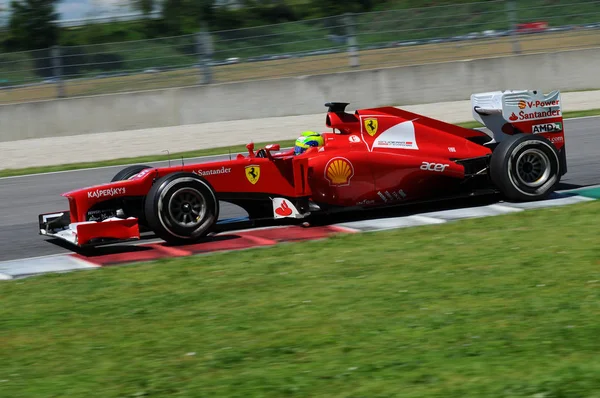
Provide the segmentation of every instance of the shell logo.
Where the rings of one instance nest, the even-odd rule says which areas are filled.
[[[337,157],[330,160],[327,164],[325,168],[325,177],[329,182],[331,186],[346,186],[350,184],[350,180],[354,174],[354,170],[353,166],[350,161],[346,159],[341,157]]]
[[[518,103],[518,107],[521,109],[524,109],[526,106],[526,102],[524,100],[520,100]]]

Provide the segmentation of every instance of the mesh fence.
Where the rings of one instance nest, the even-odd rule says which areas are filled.
[[[155,39],[58,48],[0,54],[0,103],[184,86],[345,71],[381,67],[409,65],[546,51],[595,47],[600,45],[600,1],[530,1],[526,7],[513,1],[493,0],[481,2],[346,15],[250,28]]]

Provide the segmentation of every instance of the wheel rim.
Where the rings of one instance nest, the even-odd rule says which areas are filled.
[[[202,223],[206,215],[207,207],[204,197],[196,190],[188,188],[182,188],[173,193],[168,203],[168,210],[171,220],[178,226],[186,228],[192,228],[196,227]]]
[[[532,148],[526,150],[520,154],[516,162],[516,175],[518,179],[523,185],[533,188],[541,186],[547,182],[551,175],[551,168],[550,161],[547,155],[541,150]]]

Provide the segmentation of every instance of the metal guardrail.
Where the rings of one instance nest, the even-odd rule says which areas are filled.
[[[482,2],[344,15],[303,21],[241,29],[145,40],[80,46],[59,47],[33,51],[0,54],[0,103],[5,103],[130,91],[334,72],[371,68],[418,64],[536,52],[600,46],[600,15],[600,1],[564,2],[518,7],[514,1],[493,0]]]

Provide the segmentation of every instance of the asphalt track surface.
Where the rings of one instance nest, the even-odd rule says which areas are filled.
[[[0,261],[72,252],[67,248],[53,243],[45,237],[38,235],[37,215],[41,213],[66,210],[67,206],[66,199],[60,196],[61,193],[74,189],[108,182],[123,166],[111,167],[16,177],[0,178]],[[568,166],[568,173],[563,177],[560,189],[567,189],[590,185],[600,184],[600,117],[590,117],[565,120],[565,130]],[[233,205],[222,203],[221,218],[239,217],[246,214],[243,210]],[[203,157],[201,161],[207,161],[228,158],[228,156]],[[167,165],[165,161],[148,165]],[[186,164],[193,163],[194,159],[185,159]],[[172,161],[173,165],[178,161]]]

